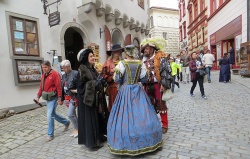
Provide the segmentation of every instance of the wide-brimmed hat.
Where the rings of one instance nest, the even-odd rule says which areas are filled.
[[[150,47],[155,48],[153,49],[158,50],[156,46],[156,45],[151,42],[147,41],[146,43],[142,44],[141,45],[141,53],[144,53],[145,48],[149,46]]]
[[[113,51],[117,51],[121,50],[123,53],[124,49],[125,48],[122,48],[120,44],[115,44],[111,47],[113,48],[105,53],[108,53],[106,54],[110,56],[111,55]]]
[[[164,51],[166,46],[167,46],[167,44],[166,40],[162,37],[154,37],[150,38],[147,38],[142,41],[140,45],[141,47],[141,51],[143,54],[145,49],[148,45],[149,46],[153,48],[157,51]]]
[[[127,45],[126,47],[125,45],[124,53],[131,57],[137,58],[138,56],[138,49],[133,45]]]
[[[86,57],[86,55],[87,57],[89,53],[93,53],[93,50],[89,49],[83,49],[79,51],[77,55],[77,59],[79,63],[80,62],[83,61]]]

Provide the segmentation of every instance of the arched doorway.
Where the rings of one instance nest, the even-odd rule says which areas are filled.
[[[114,45],[115,44],[119,44],[123,46],[124,40],[123,36],[120,30],[118,29],[117,29],[113,31],[112,36],[112,44]]]
[[[80,33],[76,31],[73,27],[71,27],[67,29],[64,35],[64,39],[65,53],[65,58],[69,60],[71,62],[71,66],[73,70],[77,70],[79,66],[77,59],[77,55],[80,50],[84,48],[84,44],[83,39]]]

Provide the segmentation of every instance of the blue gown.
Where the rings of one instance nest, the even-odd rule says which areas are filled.
[[[142,87],[138,82],[144,82],[147,80],[147,76],[141,79],[140,80],[140,76],[142,65],[142,61],[120,61],[125,67],[124,73],[122,73],[118,70],[116,70],[115,81],[120,82],[120,87],[112,108],[109,118],[107,127],[108,133],[107,135],[108,145],[112,154],[125,155],[130,155],[134,156],[154,151],[162,146],[162,131],[161,124],[156,114],[153,106],[149,98]]]

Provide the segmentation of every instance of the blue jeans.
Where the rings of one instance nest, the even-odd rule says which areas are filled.
[[[70,103],[68,109],[68,116],[73,125],[76,130],[78,130],[78,119],[76,113],[76,109],[75,105],[73,101],[70,101]]]
[[[60,123],[61,123],[65,125],[67,125],[69,122],[70,121],[65,118],[64,118],[56,113],[56,108],[58,104],[57,103],[58,98],[54,98],[56,99],[50,101],[46,101],[47,107],[47,111],[48,127],[48,136],[49,136],[53,137],[54,135],[54,119]]]
[[[207,80],[210,81],[211,81],[210,74],[210,70],[211,72],[212,67],[208,67],[210,66],[206,67],[207,76]]]

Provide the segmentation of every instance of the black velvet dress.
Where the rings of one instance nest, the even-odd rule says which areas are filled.
[[[106,137],[104,135],[108,134],[107,133],[107,124],[109,113],[107,108],[107,104],[105,98],[103,88],[100,84],[96,89],[96,91],[90,94],[95,96],[95,101],[91,107],[84,104],[84,96],[85,92],[86,82],[97,79],[98,75],[97,71],[93,68],[86,66],[81,65],[79,68],[77,80],[77,92],[79,105],[78,108],[78,144],[84,145],[88,148],[94,148],[100,146],[100,143],[106,141]]]

